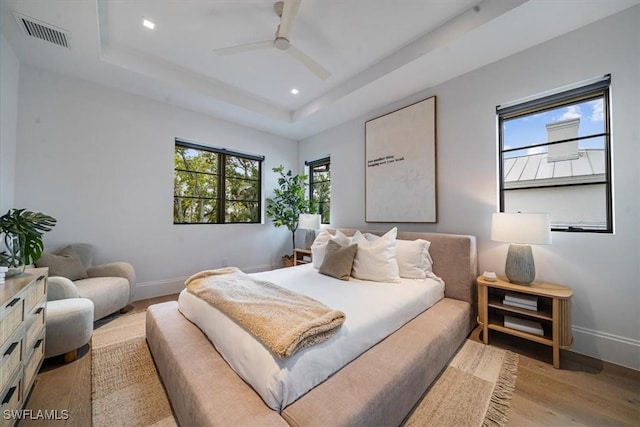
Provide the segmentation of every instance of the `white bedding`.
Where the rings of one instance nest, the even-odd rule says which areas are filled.
[[[321,274],[310,264],[253,274],[257,278],[270,281],[280,286],[311,297],[333,309],[342,310],[346,315],[346,320],[341,329],[326,342],[307,348],[286,359],[281,359],[271,353],[246,331],[222,313],[184,289],[178,298],[179,308],[184,316],[203,330],[227,362],[262,398],[268,406],[275,410],[281,410],[381,340],[444,297],[444,284],[432,279],[403,279],[395,283],[383,283],[352,279],[344,282]]]

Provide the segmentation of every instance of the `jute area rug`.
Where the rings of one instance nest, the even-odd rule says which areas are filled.
[[[121,316],[95,330],[92,339],[92,419],[94,427],[131,426],[176,426],[168,399],[160,380],[146,343],[145,332],[145,311]]]
[[[175,426],[176,422],[145,340],[145,311],[121,316],[95,330],[92,341],[92,415],[94,427],[111,426]],[[515,353],[467,340],[442,374],[422,399],[405,422],[405,426],[505,426],[510,400],[515,386],[518,358]]]
[[[405,426],[438,426],[442,427],[473,426],[505,426],[511,399],[515,387],[518,359],[518,355],[512,352],[467,340],[438,379],[428,391],[414,410],[406,422]]]

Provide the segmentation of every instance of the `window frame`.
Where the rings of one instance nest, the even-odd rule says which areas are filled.
[[[544,188],[562,188],[598,184],[605,184],[605,199],[606,227],[601,229],[587,228],[570,225],[566,227],[551,226],[551,231],[595,233],[607,233],[612,234],[614,231],[612,157],[611,148],[611,111],[610,96],[611,76],[608,74],[593,81],[577,85],[571,89],[563,90],[545,96],[537,97],[510,105],[496,107],[498,140],[499,211],[504,213],[505,203],[505,191]],[[605,179],[599,182],[595,181],[539,186],[524,186],[511,189],[505,188],[504,165],[504,154],[539,147],[545,147],[568,142],[594,138],[603,137],[604,143]],[[549,142],[541,142],[515,148],[504,149],[504,139],[503,130],[505,121],[516,119],[578,103],[602,98],[603,102],[604,124],[604,132]]]
[[[331,172],[331,159],[329,155],[325,157],[311,161],[305,161],[305,166],[308,166],[309,188],[309,200],[311,201],[315,200],[314,195],[314,184],[315,186],[313,171],[314,168],[320,166],[326,166],[329,173]],[[318,212],[321,216],[321,224],[330,224],[331,218],[330,206],[331,198],[331,178],[329,178],[329,222],[324,222],[323,219],[322,212],[320,212],[320,203],[318,203]]]
[[[217,204],[216,209],[217,222],[176,222],[174,217],[174,225],[233,224],[262,224],[263,175],[263,164],[265,157],[261,155],[250,154],[223,148],[207,146],[183,139],[179,138],[175,138],[174,148],[179,147],[217,154],[217,189],[215,198],[205,198],[208,200],[216,200]],[[258,190],[257,200],[244,200],[228,199],[226,195],[226,161],[228,157],[236,157],[249,160],[253,160],[258,162],[258,171],[257,176]],[[258,217],[256,221],[226,221],[225,208],[227,202],[236,202],[239,201],[244,201],[257,204]],[[177,170],[174,159],[174,177]],[[176,198],[174,182],[174,205]],[[193,171],[179,169],[185,172],[195,172]]]

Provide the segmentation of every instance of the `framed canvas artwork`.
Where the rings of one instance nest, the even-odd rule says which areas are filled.
[[[365,123],[365,222],[419,222],[432,223],[437,222],[436,195],[436,97],[434,96],[369,121]]]

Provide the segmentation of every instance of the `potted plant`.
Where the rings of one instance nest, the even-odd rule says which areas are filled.
[[[50,231],[56,224],[56,219],[43,213],[27,211],[26,209],[10,209],[7,213],[0,217],[0,232],[3,236],[4,244],[7,250],[0,252],[0,266],[6,266],[10,270],[5,274],[8,276],[19,274],[23,272],[26,265],[33,263],[41,256],[44,246],[42,235],[46,232]]]
[[[307,176],[303,174],[293,175],[291,170],[284,172],[284,166],[280,165],[271,169],[275,172],[279,174],[278,182],[279,188],[274,188],[274,197],[267,199],[266,215],[273,220],[273,224],[277,227],[285,226],[292,234],[292,254],[283,256],[283,263],[286,265],[293,265],[293,251],[295,248],[295,233],[298,227],[298,221],[300,213],[315,213],[315,204],[305,197],[305,187]]]

